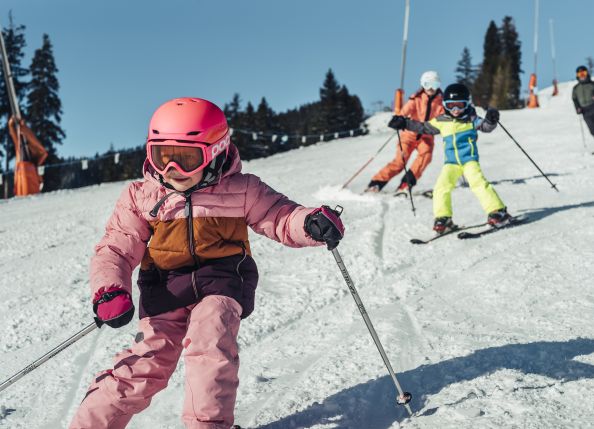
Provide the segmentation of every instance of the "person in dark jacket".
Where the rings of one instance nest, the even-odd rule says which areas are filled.
[[[572,97],[577,114],[582,114],[585,121],[591,133],[594,137],[594,83],[591,79],[588,69],[583,65],[576,68],[576,77],[578,82],[574,87],[572,93]]]

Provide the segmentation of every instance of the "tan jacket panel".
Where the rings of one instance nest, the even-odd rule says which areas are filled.
[[[200,261],[224,257],[243,253],[242,243],[247,254],[251,256],[247,227],[244,218],[222,217],[202,217],[193,219],[194,242],[195,252]],[[170,270],[194,265],[188,242],[187,218],[182,218],[169,221],[158,221],[151,222],[153,234],[147,248],[141,265],[141,269],[147,269],[151,263],[164,270]]]

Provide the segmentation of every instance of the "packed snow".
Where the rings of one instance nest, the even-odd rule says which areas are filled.
[[[415,197],[417,215],[413,217],[408,200],[390,195],[398,183],[396,178],[382,195],[360,195],[373,174],[395,155],[394,132],[385,126],[391,114],[377,114],[369,120],[372,132],[366,136],[332,141],[245,163],[243,167],[305,206],[342,205],[347,232],[339,249],[404,389],[413,394],[411,419],[403,407],[395,405],[396,391],[331,254],[323,248],[291,249],[252,233],[252,249],[261,274],[255,313],[242,324],[240,385],[236,409],[236,423],[248,428],[270,429],[331,428],[376,429],[399,428],[594,428],[594,292],[592,281],[594,270],[594,141],[585,128],[585,146],[570,97],[572,81],[561,85],[559,97],[551,97],[551,89],[540,92],[541,109],[502,112],[501,121],[559,188],[557,193],[501,129],[479,136],[482,169],[513,214],[527,216],[527,223],[473,240],[457,240],[455,233],[424,246],[411,245],[409,239],[432,237],[431,199]],[[0,202],[0,381],[4,380],[92,321],[88,281],[88,261],[125,182],[75,189]],[[113,355],[133,342],[135,322],[117,331],[106,327],[93,332],[0,394],[0,428],[66,428],[95,373],[112,365]],[[157,395],[148,410],[133,418],[129,428],[182,428],[183,359],[165,391]],[[483,222],[486,217],[469,189],[461,185],[453,192],[454,221],[466,225]],[[430,189],[440,171],[443,157],[439,138],[433,160],[417,189]],[[391,137],[391,142],[345,191],[340,186]]]

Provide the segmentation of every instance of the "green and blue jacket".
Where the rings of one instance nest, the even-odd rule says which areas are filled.
[[[493,131],[497,125],[479,117],[473,107],[468,114],[463,118],[454,118],[446,114],[443,114],[427,122],[421,122],[409,119],[406,120],[406,129],[422,134],[430,134],[432,135],[441,134],[444,143],[445,157],[445,163],[463,165],[470,161],[478,161],[479,157],[477,145],[478,131],[487,132]]]

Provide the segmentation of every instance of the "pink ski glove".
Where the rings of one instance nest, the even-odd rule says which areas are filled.
[[[95,319],[98,325],[106,324],[113,328],[119,328],[129,323],[133,316],[134,312],[134,307],[129,293],[120,288],[115,287],[111,287],[103,292],[97,292],[93,300],[93,310],[97,316]]]
[[[338,246],[340,240],[343,238],[345,229],[340,218],[340,212],[327,206],[322,206],[306,216],[305,220],[304,229],[311,237],[314,240],[326,243],[328,250],[332,250]]]

